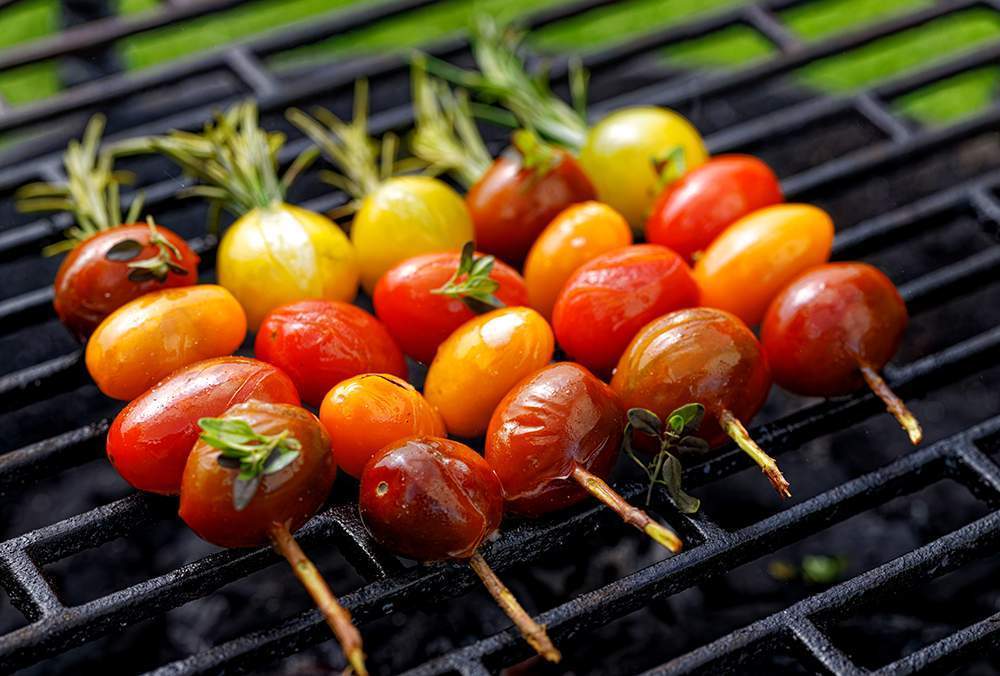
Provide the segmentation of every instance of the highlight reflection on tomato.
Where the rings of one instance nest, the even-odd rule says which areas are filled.
[[[374,316],[351,304],[325,300],[306,300],[277,308],[266,316],[256,337],[254,350],[257,357],[280,368],[291,377],[304,401],[314,406],[319,404],[330,389],[343,380],[366,372],[383,372],[406,378],[407,368],[403,355],[384,327]]]
[[[556,302],[553,314],[553,325],[559,345],[575,360],[602,376],[609,375],[635,334],[652,319],[672,311],[696,305],[698,301],[698,288],[687,265],[681,257],[669,249],[657,245],[641,244],[615,250],[597,257],[577,269],[565,284]]]
[[[366,463],[384,446],[409,436],[422,435],[441,437],[447,432],[440,416],[415,388],[403,379],[390,374],[367,373],[343,381],[333,388],[323,400],[320,410],[320,418],[330,436],[339,468],[356,478],[360,477]]]
[[[121,476],[134,487],[146,491],[164,494],[178,494],[186,460],[200,433],[198,422],[199,418],[220,416],[233,405],[252,400],[299,405],[299,397],[291,380],[275,367],[257,360],[238,357],[221,357],[197,362],[174,372],[132,401],[116,416],[109,429],[106,448],[109,459]]]

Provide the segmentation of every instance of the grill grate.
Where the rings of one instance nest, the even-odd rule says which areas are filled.
[[[710,671],[735,667],[778,646],[801,657],[811,670],[844,674],[865,672],[829,637],[828,624],[892,592],[908,589],[996,551],[1000,530],[1000,470],[988,456],[1000,435],[999,415],[742,528],[726,529],[711,520],[712,503],[694,518],[678,514],[659,494],[653,507],[684,535],[689,549],[556,606],[540,616],[557,642],[587,631],[874,507],[948,477],[964,486],[994,511],[934,541],[669,662],[649,673]],[[406,127],[410,120],[405,89],[405,67],[397,56],[361,57],[330,68],[274,72],[265,65],[270,56],[431,4],[428,0],[388,0],[138,74],[112,73],[38,104],[0,109],[0,134],[42,129],[29,140],[0,152],[0,202],[24,181],[63,177],[57,151],[90,113],[165,90],[186,92],[137,104],[135,113],[111,113],[111,138],[199,125],[214,108],[252,93],[274,119],[286,107],[320,101],[345,108],[354,78],[369,76],[377,106],[371,118],[374,132]],[[689,113],[710,101],[736,101],[742,92],[772,84],[799,67],[965,10],[1000,10],[1000,2],[945,1],[822,41],[803,43],[781,22],[780,11],[809,3],[793,0],[760,0],[681,24],[584,57],[595,78],[593,114],[636,103],[668,105]],[[0,582],[29,623],[0,637],[0,664],[4,670],[24,667],[212,592],[278,560],[270,550],[220,552],[81,605],[64,605],[41,568],[173,516],[174,501],[135,494],[0,543]],[[891,102],[904,94],[1000,60],[1000,43],[991,44],[843,97],[811,96],[719,127],[706,139],[713,153],[758,147],[853,114],[873,129],[880,139],[790,174],[777,164],[788,198],[824,202],[850,185],[864,185],[930,156],[955,157],[962,145],[980,140],[996,151],[1000,106],[947,126],[923,128],[893,112]],[[333,543],[367,582],[341,599],[362,626],[395,610],[428,606],[459,595],[475,584],[469,571],[454,565],[406,568],[371,544],[352,504],[335,505],[310,522],[300,534],[305,543]],[[944,189],[902,192],[889,207],[840,229],[835,244],[837,258],[864,256],[960,214],[971,216],[991,235],[1000,229],[1000,167],[978,165],[955,178],[936,170]],[[167,4],[158,13],[130,19],[103,19],[75,26],[63,37],[0,52],[0,71],[52,58],[69,59],[106,50],[124,37],[241,4],[233,0]],[[264,630],[245,635],[161,668],[159,673],[176,674],[248,668],[330,638],[319,614],[310,610]],[[751,27],[771,41],[777,54],[737,71],[693,76],[642,67],[650,52],[734,26]],[[887,380],[904,397],[929,393],[994,366],[1000,353],[1000,314],[985,307],[993,328],[886,371]],[[0,493],[25,490],[54,473],[101,456],[107,420],[101,419],[0,454]],[[752,433],[772,454],[780,455],[882,412],[873,395],[859,395],[808,406],[756,427]],[[602,508],[592,506],[548,521],[512,524],[485,554],[499,571],[558,551],[586,531],[618,528]],[[11,363],[0,378],[0,408],[8,418],[88,384],[78,348],[28,364]],[[972,254],[908,281],[901,289],[914,315],[955,301],[965,293],[996,283],[1000,249],[995,239]],[[999,612],[879,669],[886,674],[950,669],[1000,645]],[[416,667],[413,674],[484,674],[528,656],[515,631],[507,629]],[[59,218],[16,223],[0,231],[0,276],[16,275],[14,264],[54,239],[68,223]],[[0,340],[52,320],[50,287],[18,292],[0,301]],[[707,485],[749,467],[744,454],[728,449],[687,469],[689,487]],[[549,24],[612,2],[587,0],[541,12],[528,19],[531,27]],[[150,209],[176,207],[176,179],[144,184]],[[172,89],[191,78],[222,73],[225,85],[204,92]],[[469,59],[464,41],[450,38],[432,47],[437,55],[460,62]],[[630,68],[642,82],[624,93],[601,93]],[[317,192],[303,203],[323,211],[342,202],[344,196]],[[204,236],[193,243],[209,264],[216,240]],[[297,136],[284,151],[286,162],[306,143]],[[618,484],[626,498],[642,494],[638,483]],[[564,76],[566,61],[556,61],[552,73]]]

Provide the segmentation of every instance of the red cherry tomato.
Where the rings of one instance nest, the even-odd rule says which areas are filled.
[[[430,293],[446,284],[458,268],[461,254],[457,252],[444,252],[418,256],[400,263],[383,275],[376,286],[373,298],[376,314],[405,353],[417,361],[428,363],[433,359],[439,345],[457,328],[476,315],[461,299]],[[496,261],[489,277],[500,285],[495,295],[506,306],[522,306],[528,303],[525,282],[515,270],[501,261]]]
[[[558,298],[553,314],[553,325],[558,343],[570,356],[599,375],[608,376],[634,335],[650,321],[671,311],[693,306],[698,303],[699,291],[688,266],[679,255],[661,245],[640,244],[623,248],[598,256],[582,266],[569,278]]]
[[[196,284],[199,259],[183,238],[163,227],[156,227],[156,235],[177,249],[175,254],[168,248],[164,251],[153,242],[153,232],[148,224],[129,224],[115,227],[98,233],[81,243],[66,256],[59,267],[54,284],[54,307],[59,319],[80,338],[87,338],[105,318],[121,306],[151,291]],[[166,261],[149,273],[129,264],[151,261],[158,257],[165,258],[175,267],[168,267]]]
[[[321,300],[305,300],[279,307],[266,316],[256,337],[254,348],[257,357],[280,368],[291,377],[304,401],[317,407],[330,389],[343,380],[364,373],[372,372],[387,373],[406,379],[407,369],[404,357],[384,326],[374,317],[360,308],[344,302]]]
[[[226,420],[243,420],[255,433],[271,436],[285,433],[300,444],[298,454],[290,464],[275,472],[261,475],[259,485],[246,506],[239,510],[234,506],[233,491],[240,470],[219,464],[220,450],[201,439],[194,445],[185,466],[181,487],[179,516],[203,539],[222,547],[249,547],[262,545],[271,539],[272,524],[281,524],[290,532],[297,530],[323,505],[331,489],[336,473],[336,466],[325,430],[318,419],[305,409],[290,405],[252,401],[232,407],[221,417]]]
[[[177,370],[127,405],[117,416],[109,429],[106,448],[109,459],[121,476],[136,489],[163,494],[175,494],[179,492],[186,459],[199,435],[198,419],[205,417],[218,417],[233,405],[252,400],[299,405],[299,397],[291,380],[275,367],[257,360],[238,357],[222,357],[198,362]]]
[[[831,263],[814,268],[798,277],[773,300],[762,326],[762,340],[770,362],[775,382],[793,392],[809,396],[831,397],[847,394],[862,387],[865,383],[858,366],[865,365],[878,371],[890,360],[897,350],[908,321],[906,306],[893,283],[878,269],[863,263]]]
[[[359,502],[361,517],[376,540],[398,554],[421,561],[471,558],[485,539],[497,529],[503,515],[503,491],[499,480],[490,465],[472,449],[458,442],[436,437],[411,437],[386,446],[366,466],[361,479]]]
[[[690,261],[695,254],[703,250],[730,225],[751,212],[783,201],[780,183],[771,169],[759,159],[745,155],[716,156],[703,165],[694,169],[664,190],[654,204],[646,224],[647,241],[669,247]]]
[[[468,191],[466,201],[475,226],[477,248],[515,265],[523,261],[536,238],[557,214],[574,203],[597,199],[597,194],[591,182],[573,156],[565,150],[550,147],[545,151],[551,155],[539,158],[537,168],[526,168],[521,152],[511,149],[496,160],[486,172]]]
[[[589,493],[573,477],[574,469],[579,466],[602,478],[608,477],[618,457],[625,421],[625,414],[617,395],[605,384],[580,365],[569,362],[561,362],[550,365],[526,379],[505,396],[494,413],[486,437],[485,458],[496,472],[503,486],[509,510],[520,515],[535,517],[575,504],[588,497]]]

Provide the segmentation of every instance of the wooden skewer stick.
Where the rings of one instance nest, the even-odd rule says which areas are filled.
[[[599,500],[621,516],[625,522],[644,532],[655,541],[673,553],[679,552],[683,548],[683,543],[673,531],[653,520],[645,511],[630,504],[602,479],[577,464],[573,473],[573,478]]]
[[[762,449],[752,438],[742,423],[728,410],[723,409],[719,416],[719,422],[722,428],[731,439],[758,464],[763,472],[779,495],[783,498],[791,498],[790,485],[783,475],[775,460]]]
[[[915,417],[905,404],[892,390],[877,371],[866,364],[860,363],[859,368],[868,386],[885,404],[888,411],[894,416],[908,436],[913,446],[921,443],[923,436],[922,428]]]
[[[528,643],[535,649],[537,653],[550,662],[557,663],[561,660],[561,653],[553,644],[548,636],[544,626],[536,622],[524,609],[510,590],[505,586],[478,551],[469,560],[470,565],[482,581],[485,587],[514,624]]]
[[[275,547],[287,560],[299,580],[313,599],[316,605],[340,643],[343,652],[351,667],[358,676],[367,676],[361,634],[353,624],[349,611],[340,604],[315,566],[302,550],[284,523],[273,523],[270,529],[270,536]]]

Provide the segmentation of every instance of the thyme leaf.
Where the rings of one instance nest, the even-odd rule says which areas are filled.
[[[495,264],[495,258],[491,255],[476,257],[474,243],[470,241],[463,246],[458,267],[450,279],[440,288],[432,290],[431,294],[442,295],[462,300],[474,313],[479,314],[504,307],[504,303],[494,294],[499,290],[500,283],[490,277]]]
[[[684,491],[682,483],[683,477],[683,467],[677,454],[694,450],[707,449],[707,443],[694,435],[704,416],[704,408],[701,404],[689,403],[668,414],[666,425],[654,412],[640,408],[633,408],[628,411],[622,449],[647,475],[649,482],[646,499],[647,506],[651,500],[653,488],[658,484],[663,486],[680,511],[687,514],[694,514],[700,507],[700,501]],[[633,437],[636,432],[655,438],[659,443],[659,451],[647,462],[639,457],[633,446]]]
[[[301,445],[287,430],[275,435],[258,434],[246,421],[236,418],[202,418],[197,422],[202,430],[200,439],[220,451],[217,461],[220,466],[239,473],[234,482],[232,499],[234,509],[239,512],[248,505],[254,496],[263,476],[278,472],[290,465],[300,455]]]

